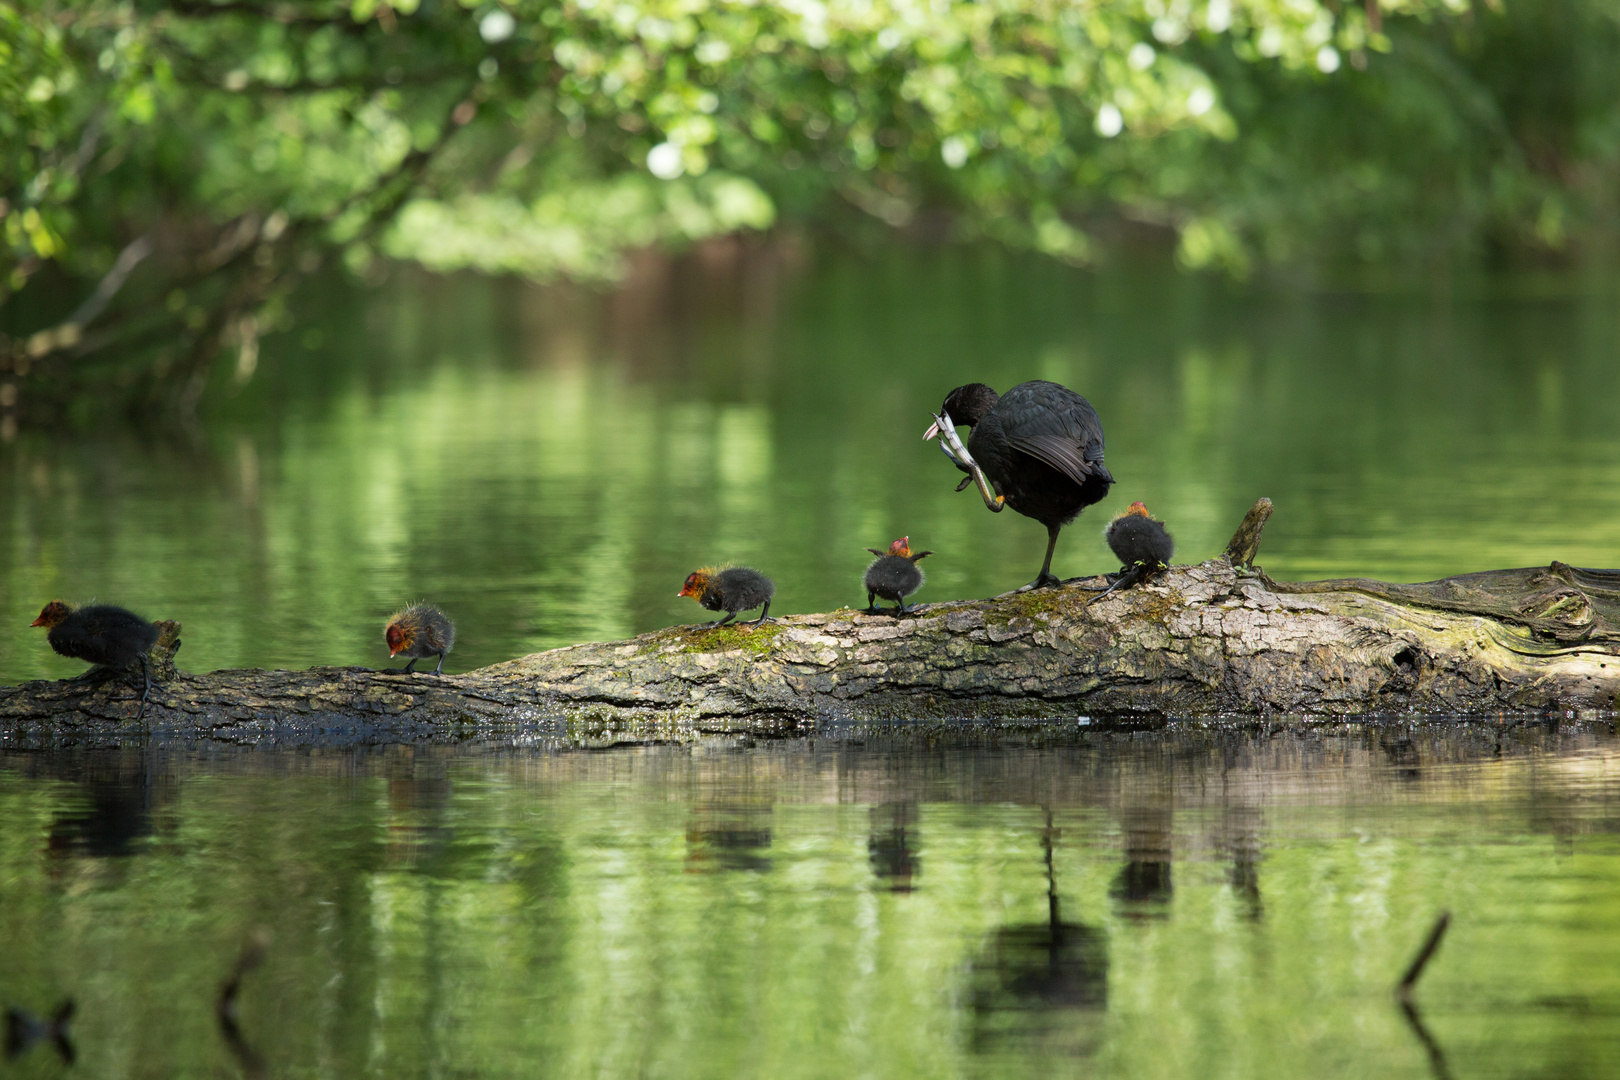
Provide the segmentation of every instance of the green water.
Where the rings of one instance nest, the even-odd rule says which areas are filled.
[[[209,755],[135,748],[0,756],[0,999],[41,1011],[73,996],[78,1076],[573,1077],[1613,1077],[1620,1065],[1620,746],[1607,730],[1409,726],[1095,734],[1070,727],[893,730],[773,743],[591,752],[509,747]],[[1434,1058],[1390,992],[1441,910],[1453,925],[1417,987],[1418,1015]],[[246,943],[268,930],[269,948],[240,986],[237,1051],[222,1036],[214,1000]],[[62,1076],[54,1049],[42,1043],[10,1065],[8,1076]]]
[[[904,534],[934,552],[920,601],[997,594],[1035,576],[1045,530],[1014,514],[990,515],[921,433],[948,388],[978,378],[1003,389],[1032,376],[1059,380],[1090,397],[1104,421],[1115,492],[1064,532],[1055,566],[1065,577],[1114,568],[1100,535],[1108,517],[1139,498],[1168,522],[1187,561],[1216,554],[1255,497],[1277,502],[1260,560],[1273,575],[1300,578],[1353,575],[1412,580],[1561,559],[1579,565],[1620,566],[1620,284],[1572,279],[1488,281],[1435,296],[1305,296],[1148,272],[1085,273],[993,252],[911,251],[876,257],[755,255],[730,263],[695,260],[643,276],[616,298],[401,273],[374,291],[325,281],[297,300],[293,325],[265,340],[256,373],[242,387],[224,370],[196,429],[96,426],[70,435],[31,431],[0,447],[0,679],[72,675],[81,665],[54,657],[28,623],[49,598],[103,599],[185,623],[183,668],[383,663],[382,620],[404,601],[430,597],[459,620],[459,646],[446,667],[455,672],[573,641],[619,637],[705,615],[676,593],[690,569],[727,560],[755,564],[777,578],[776,614],[863,604],[864,551]]]

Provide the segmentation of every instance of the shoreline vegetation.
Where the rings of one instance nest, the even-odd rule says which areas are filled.
[[[134,735],[241,743],[338,744],[510,737],[535,728],[589,742],[687,741],[707,735],[801,735],[846,722],[1077,719],[1159,724],[1170,718],[1220,720],[1282,716],[1452,718],[1549,715],[1599,722],[1614,716],[1620,691],[1620,572],[1566,567],[1488,572],[1406,586],[1356,579],[1299,583],[1274,582],[1254,563],[1271,502],[1262,498],[1248,513],[1222,557],[1171,569],[1093,605],[1095,578],[983,600],[922,604],[901,618],[848,611],[784,616],[764,626],[672,627],[627,640],[578,644],[450,676],[382,674],[365,668],[179,673],[173,666],[180,625],[168,622],[152,657],[155,678],[145,725],[136,725],[129,680],[34,682],[0,689],[0,736],[13,745]]]
[[[1036,3],[672,6],[640,0],[610,6],[521,0],[479,8],[414,0],[291,0],[266,6],[201,0],[137,9],[119,0],[46,0],[0,18],[0,442],[24,428],[82,424],[95,408],[186,419],[260,370],[262,338],[296,329],[289,298],[323,269],[373,281],[392,261],[546,281],[614,283],[633,273],[637,252],[677,252],[721,238],[831,234],[883,244],[899,238],[1002,245],[1089,267],[1144,249],[1195,272],[1443,281],[1479,268],[1601,265],[1620,231],[1613,192],[1620,161],[1620,24],[1601,0],[1506,4],[1446,0],[1129,2],[1063,12]]]

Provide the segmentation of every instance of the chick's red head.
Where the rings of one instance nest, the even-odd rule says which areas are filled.
[[[682,589],[677,595],[681,597],[690,597],[696,600],[700,598],[710,582],[710,573],[700,570],[690,574],[686,580]]]
[[[394,656],[411,645],[414,639],[414,632],[400,621],[396,621],[389,624],[385,631],[385,640],[390,650],[390,657]]]
[[[30,625],[34,627],[54,628],[62,623],[72,611],[64,602],[57,600],[49,603],[42,609],[39,615]]]
[[[1131,503],[1127,511],[1127,516],[1134,516],[1151,517],[1149,512],[1144,503],[1138,501]]]
[[[911,556],[911,551],[909,547],[909,536],[904,536],[893,541],[889,548],[889,554],[905,558]]]

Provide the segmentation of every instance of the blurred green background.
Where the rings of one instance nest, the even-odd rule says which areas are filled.
[[[25,625],[49,598],[103,599],[186,623],[185,667],[379,662],[380,620],[407,599],[433,598],[462,622],[456,670],[567,642],[628,634],[700,615],[675,589],[696,565],[745,560],[777,576],[780,613],[857,603],[864,550],[905,534],[934,551],[922,600],[993,594],[1030,580],[1042,554],[1039,525],[983,512],[920,433],[947,390],[965,381],[1061,380],[1098,405],[1120,487],[1065,534],[1055,566],[1067,576],[1112,568],[1099,534],[1108,516],[1139,498],[1170,523],[1184,560],[1215,554],[1255,497],[1277,500],[1261,561],[1279,576],[1371,575],[1400,580],[1542,562],[1619,563],[1614,193],[1620,186],[1620,5],[1606,0],[1468,3],[1461,0],[1130,0],[1099,4],[570,2],[48,0],[0,4],[0,611],[0,679],[72,673]]]
[[[0,669],[8,679],[74,673],[27,624],[49,598],[112,600],[185,623],[183,667],[384,663],[381,624],[393,607],[424,596],[442,604],[461,624],[453,671],[575,641],[621,636],[709,615],[675,593],[690,569],[727,559],[756,565],[777,578],[776,614],[864,604],[865,552],[903,534],[933,551],[920,601],[994,595],[1032,579],[1044,552],[1044,528],[1015,514],[990,514],[922,432],[949,388],[979,378],[1001,388],[1028,377],[1050,377],[1083,391],[1101,411],[1116,489],[1063,533],[1054,567],[1066,577],[1118,568],[1100,537],[1108,518],[1139,498],[1169,523],[1182,561],[1217,555],[1248,506],[1262,494],[1277,502],[1259,561],[1279,578],[1363,575],[1406,581],[1559,559],[1579,565],[1620,565],[1620,366],[1614,282],[1593,279],[1583,293],[1494,278],[1469,295],[1289,298],[1162,269],[1097,276],[998,248],[800,258],[741,247],[672,266],[608,297],[482,279],[401,273],[380,289],[312,288],[299,310],[300,333],[267,341],[264,370],[198,428],[118,427],[74,436],[26,430],[0,456]]]

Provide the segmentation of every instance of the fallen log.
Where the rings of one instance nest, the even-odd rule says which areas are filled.
[[[1566,566],[1490,572],[1409,585],[1365,580],[1278,583],[1252,565],[1271,502],[1260,500],[1220,558],[1165,570],[1146,583],[1093,603],[1100,578],[985,600],[920,605],[906,618],[841,611],[787,616],[761,626],[673,627],[623,641],[579,644],[451,676],[381,674],[364,668],[183,673],[172,668],[180,627],[170,623],[153,654],[156,675],[144,727],[133,726],[138,695],[129,680],[35,682],[0,689],[0,738],[18,744],[122,732],[237,741],[364,742],[517,735],[537,730],[589,740],[685,738],[704,733],[787,734],[842,720],[1078,718],[1145,720],[1273,716],[1578,714],[1586,720],[1611,715],[1620,693],[1620,572]]]

